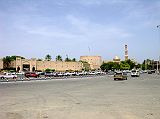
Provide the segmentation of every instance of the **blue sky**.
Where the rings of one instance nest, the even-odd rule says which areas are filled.
[[[160,29],[155,27],[160,24],[160,0],[0,0],[0,57],[3,57],[7,55],[20,55],[29,58],[33,57],[40,58],[44,58],[46,54],[50,54],[54,60],[59,53],[65,59],[67,54],[70,58],[74,58],[78,59],[82,55],[100,55],[103,59],[108,60],[112,60],[113,57],[117,55],[123,60],[124,58],[124,45],[127,44],[129,51],[129,58],[134,59],[140,62],[144,59],[148,58],[157,60],[160,53]]]

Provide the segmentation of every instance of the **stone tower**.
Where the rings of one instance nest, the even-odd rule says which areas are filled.
[[[128,60],[128,47],[129,46],[125,45],[125,61]]]

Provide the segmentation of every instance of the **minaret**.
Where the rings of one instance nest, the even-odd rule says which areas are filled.
[[[125,61],[128,60],[128,47],[129,46],[125,45]]]

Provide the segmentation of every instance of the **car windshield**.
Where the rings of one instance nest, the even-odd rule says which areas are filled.
[[[127,73],[125,72],[123,72],[123,75],[127,75]]]
[[[123,75],[121,74],[123,73],[120,72],[116,73],[116,75]]]
[[[135,70],[131,71],[134,73],[137,71]]]

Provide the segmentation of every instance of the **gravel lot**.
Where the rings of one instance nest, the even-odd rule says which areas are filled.
[[[71,79],[39,81],[11,82],[8,83],[0,82],[0,119],[160,119],[160,75],[152,74],[143,74],[137,78],[133,78],[129,77],[128,80],[120,81],[114,81],[112,76],[104,76],[84,78],[75,79]]]

